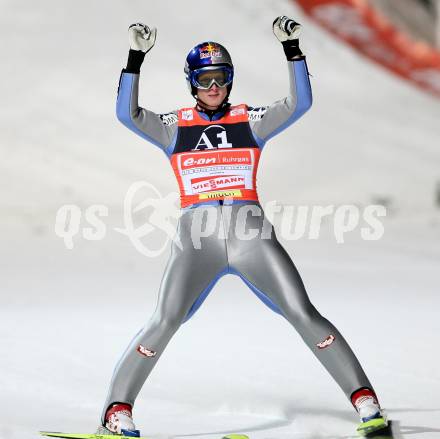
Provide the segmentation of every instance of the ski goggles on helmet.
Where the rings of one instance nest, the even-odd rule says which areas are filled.
[[[190,81],[193,86],[200,89],[210,89],[214,83],[219,87],[224,87],[232,83],[233,77],[233,69],[228,66],[207,66],[197,69],[190,72]]]

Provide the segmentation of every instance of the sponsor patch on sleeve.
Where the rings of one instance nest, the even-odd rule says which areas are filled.
[[[160,119],[162,120],[163,124],[169,126],[174,124],[178,122],[178,118],[177,114],[173,113],[168,113],[166,114],[159,114]]]
[[[268,107],[249,107],[248,110],[248,115],[249,121],[256,121],[261,120],[266,112]]]

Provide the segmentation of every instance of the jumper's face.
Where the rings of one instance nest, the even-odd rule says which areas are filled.
[[[197,96],[209,110],[210,109],[214,110],[220,106],[226,97],[227,93],[227,86],[219,87],[214,83],[208,90],[202,89],[197,89]]]

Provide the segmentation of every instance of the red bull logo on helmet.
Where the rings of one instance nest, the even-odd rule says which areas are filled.
[[[221,58],[222,56],[221,50],[219,46],[214,44],[209,43],[199,49],[200,53],[200,59],[211,58]]]

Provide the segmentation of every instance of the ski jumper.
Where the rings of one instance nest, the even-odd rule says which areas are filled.
[[[177,234],[182,244],[182,250],[173,241],[170,257],[161,282],[156,310],[149,321],[132,340],[115,368],[103,414],[112,403],[119,402],[133,405],[140,390],[170,340],[182,323],[193,315],[221,276],[229,273],[239,276],[260,299],[273,310],[288,320],[314,354],[349,398],[354,391],[363,387],[373,388],[353,352],[338,330],[318,312],[309,299],[300,275],[288,254],[280,244],[269,222],[269,239],[262,239],[261,234],[268,223],[260,206],[256,189],[256,175],[260,154],[266,142],[300,118],[312,105],[312,96],[307,67],[304,59],[288,61],[289,92],[287,97],[265,107],[253,108],[245,105],[231,106],[209,118],[206,114],[194,108],[187,108],[165,114],[157,114],[138,106],[139,74],[123,72],[121,76],[117,104],[118,119],[131,130],[163,150],[171,161],[181,192],[182,215],[178,223]],[[191,225],[195,217],[204,211],[207,224],[214,232],[209,236],[200,238],[200,248],[195,248],[191,239]],[[230,231],[243,226],[245,219],[246,225],[254,234],[248,234],[246,239],[239,239]]]

